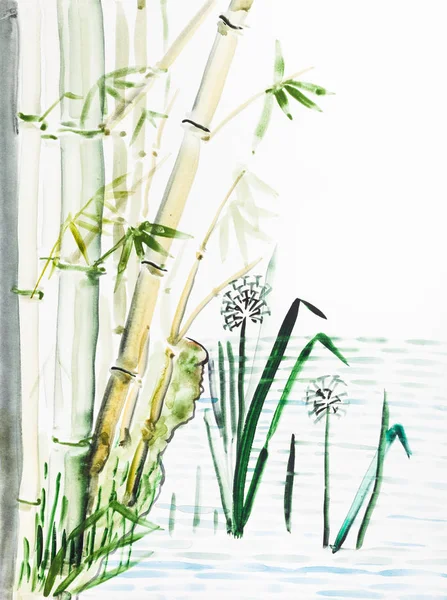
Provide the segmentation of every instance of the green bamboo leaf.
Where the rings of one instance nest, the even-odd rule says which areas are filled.
[[[302,300],[302,302],[311,312],[317,316],[326,320],[327,320],[327,317],[323,314],[324,313],[310,303],[306,301]]]
[[[156,252],[157,252],[163,256],[171,256],[153,237],[144,231],[141,231],[140,235],[143,242],[145,244],[150,248]]]
[[[293,119],[293,118],[290,112],[290,108],[289,103],[287,97],[285,93],[282,89],[280,89],[274,92],[274,96],[277,101],[277,102],[281,109],[287,117],[291,120]]]
[[[152,235],[169,238],[182,239],[192,239],[193,236],[175,229],[165,226],[157,224],[152,224],[147,221],[140,225],[140,228]]]
[[[293,433],[291,436],[289,455],[287,466],[286,477],[284,492],[284,517],[287,531],[291,534],[291,517],[292,507],[293,487],[295,472],[295,436]]]
[[[146,86],[146,82],[134,82],[117,79],[115,79],[114,83],[114,87],[123,89],[130,88],[138,88]]]
[[[79,250],[83,256],[85,260],[88,265],[90,264],[88,256],[87,248],[83,239],[76,225],[73,221],[70,221],[69,226],[70,231],[72,234],[76,244]]]
[[[64,133],[72,133],[89,139],[93,138],[98,135],[102,135],[104,133],[102,129],[98,129],[88,130],[79,129],[63,127],[58,130],[59,132]]]
[[[63,97],[74,100],[83,100],[83,96],[77,95],[73,93],[69,92],[67,92],[63,94]]]
[[[289,94],[291,96],[307,108],[315,110],[319,112],[322,112],[321,108],[308,98],[296,88],[285,84],[284,88]]]
[[[254,133],[254,139],[252,149],[252,153],[254,154],[259,144],[264,138],[271,120],[274,99],[272,92],[266,92],[264,102],[263,109],[261,114],[260,119]]]
[[[101,233],[101,228],[85,221],[78,219],[77,219],[76,223],[78,227],[80,227],[89,231],[93,233],[97,234]]]
[[[275,46],[275,52],[274,75],[274,80],[275,84],[279,83],[283,79],[284,75],[285,65],[280,42],[276,39]]]
[[[123,98],[122,97],[117,90],[110,86],[105,86],[105,92],[118,101],[123,102]]]
[[[80,118],[80,123],[81,127],[85,127],[84,126],[89,114],[94,97],[99,87],[95,84],[88,92],[83,105]]]
[[[141,261],[144,257],[145,253],[140,237],[141,236],[135,235],[133,239],[134,243],[135,250],[138,257]]]
[[[116,281],[115,288],[115,293],[118,288],[122,279],[123,274],[127,267],[128,262],[130,257],[133,245],[133,231],[129,230],[126,237],[118,264],[118,268]]]
[[[22,121],[29,122],[38,122],[40,118],[40,116],[38,115],[29,114],[25,114],[19,111],[18,116]]]
[[[334,95],[334,93],[329,91],[322,87],[311,83],[292,80],[288,80],[283,83],[286,85],[300,88],[319,96],[328,95]]]
[[[46,135],[41,135],[42,140],[43,139],[58,140],[58,137],[52,134],[44,134]]]
[[[109,78],[118,79],[124,77],[128,75],[137,74],[139,73],[142,74],[146,72],[147,68],[146,66],[137,66],[133,67],[123,67],[109,72],[102,77],[105,79],[111,79]]]
[[[137,123],[130,142],[130,147],[135,142],[138,137],[139,133],[140,133],[146,119],[146,113],[145,109],[142,109],[142,112],[139,119]]]

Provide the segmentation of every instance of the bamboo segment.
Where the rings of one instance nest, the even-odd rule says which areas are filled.
[[[0,314],[0,414],[0,565],[0,597],[5,600],[12,599],[18,532],[18,502],[22,463],[21,431],[20,348],[19,304],[17,295],[11,293],[11,287],[17,286],[18,266],[18,235],[17,230],[18,210],[17,163],[18,152],[17,137],[17,102],[19,46],[17,3],[13,0],[0,0],[0,79],[1,83],[0,104],[0,187],[2,198],[0,205],[0,291],[2,302]]]
[[[253,0],[233,0],[230,5],[228,14],[220,17],[215,41],[201,83],[193,109],[192,118],[184,120],[186,132],[155,221],[158,224],[177,228],[196,174],[199,160],[201,141],[205,128],[207,132],[219,101],[227,75],[233,59],[237,43],[237,37],[241,29]],[[95,476],[101,472],[108,457],[119,417],[124,405],[131,381],[139,373],[138,368],[148,340],[149,331],[158,296],[161,277],[165,270],[165,256],[149,250],[146,254],[139,274],[121,344],[119,354],[105,393],[96,426],[90,459],[90,475]],[[119,389],[115,381],[117,368],[129,375],[126,385]],[[173,239],[160,238],[159,243],[168,252]]]
[[[63,469],[65,480],[64,494],[69,500],[67,523],[69,528],[74,528],[85,519],[87,498],[86,489],[88,485],[85,464],[87,449],[75,446],[90,436],[92,430],[96,382],[96,350],[99,328],[99,279],[95,274],[74,272],[69,270],[59,274],[59,300],[58,304],[53,435],[62,445],[56,447],[50,462],[50,476]],[[104,73],[104,41],[102,8],[100,0],[58,0],[59,35],[61,52],[60,93],[70,92],[85,97],[92,86]],[[76,214],[90,197],[96,196],[92,207],[97,223],[101,225],[103,201],[96,193],[104,184],[104,163],[102,138],[86,139],[73,133],[61,137],[61,222],[65,221],[70,214]],[[85,128],[96,128],[103,118],[104,98],[99,93],[92,102],[89,115],[85,122]],[[62,121],[77,121],[80,117],[82,105],[65,98],[62,104]],[[95,261],[101,255],[101,239],[98,234],[89,242],[88,259]],[[75,247],[70,236],[63,236],[61,257],[70,256]],[[82,538],[75,550],[75,563],[80,561],[82,549]]]

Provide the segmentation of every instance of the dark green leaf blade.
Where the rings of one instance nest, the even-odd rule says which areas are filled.
[[[289,455],[287,466],[286,477],[284,492],[284,517],[287,531],[291,534],[291,517],[292,507],[293,487],[295,472],[295,436],[293,433],[291,436]]]
[[[293,119],[293,118],[290,112],[290,108],[289,103],[287,97],[285,93],[282,89],[280,89],[276,91],[275,90],[274,95],[276,100],[281,109],[287,117],[291,120]]]
[[[300,103],[307,108],[315,110],[319,112],[322,112],[321,108],[296,88],[289,85],[285,85],[284,88],[289,94],[291,96]]]

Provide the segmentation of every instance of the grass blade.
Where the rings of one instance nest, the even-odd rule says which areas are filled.
[[[362,547],[365,535],[370,522],[371,517],[377,503],[381,488],[383,475],[384,462],[386,451],[386,435],[389,424],[389,407],[388,405],[386,391],[384,393],[381,427],[377,455],[377,465],[373,491],[371,497],[367,506],[365,514],[359,529],[356,546],[357,550]]]
[[[342,525],[335,541],[332,547],[332,553],[337,552],[342,546],[347,537],[352,526],[357,516],[361,509],[375,478],[377,472],[378,452],[376,452],[356,494],[354,500]],[[411,453],[403,426],[399,424],[396,424],[386,432],[386,446],[385,453],[387,453],[397,437],[401,442],[409,458]]]
[[[105,582],[123,573],[132,568],[138,564],[143,560],[153,555],[153,551],[147,553],[138,559],[121,565],[116,568],[109,571],[105,571],[100,577],[95,577],[85,584],[73,590],[73,594],[79,594]]]
[[[245,488],[248,465],[252,449],[255,433],[264,403],[287,346],[298,316],[300,300],[296,299],[292,304],[281,326],[260,380],[256,389],[248,411],[240,445],[237,455],[234,479],[233,498],[234,515],[236,528],[242,526]]]
[[[220,391],[220,402],[222,425],[221,431],[225,454],[228,454],[229,447],[228,442],[227,405],[226,382],[224,355],[222,343],[219,340],[218,345],[219,385]]]
[[[227,341],[227,353],[229,369],[229,388],[230,410],[231,434],[232,443],[236,439],[239,424],[238,419],[236,400],[236,378],[235,361],[231,343],[230,341]]]
[[[289,456],[287,466],[286,478],[284,492],[284,517],[287,531],[291,534],[291,519],[292,503],[293,489],[295,465],[295,435],[292,433],[291,438]]]

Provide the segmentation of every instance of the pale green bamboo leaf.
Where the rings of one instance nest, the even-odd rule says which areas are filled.
[[[87,248],[81,234],[80,234],[79,230],[74,222],[70,220],[69,227],[72,234],[76,244],[78,248],[85,260],[87,264],[91,264],[90,263],[88,256]]]
[[[131,139],[130,144],[131,146],[135,142],[138,137],[139,133],[140,133],[146,119],[146,113],[145,109],[143,109],[140,117],[137,123]]]
[[[334,95],[334,93],[329,91],[322,87],[318,85],[311,83],[292,80],[288,80],[284,82],[284,85],[287,85],[300,88],[315,94],[319,96],[328,95]]]
[[[105,86],[105,92],[115,99],[116,100],[120,102],[123,102],[123,98],[122,97],[117,90],[110,86]]]
[[[115,293],[118,288],[120,284],[125,270],[126,270],[129,259],[132,251],[133,245],[133,235],[128,233],[124,242],[121,255],[119,260],[115,288]]]
[[[134,82],[122,80],[119,80],[119,79],[114,81],[114,86],[117,88],[123,89],[136,88],[144,87],[146,84],[146,82]]]
[[[290,108],[289,103],[287,97],[285,93],[282,89],[275,91],[274,95],[277,102],[281,109],[287,117],[291,120],[293,119],[293,118],[290,112]]]
[[[259,122],[255,130],[252,152],[254,154],[259,144],[264,138],[271,120],[274,99],[273,98],[273,94],[270,92],[266,92],[263,108]]]
[[[78,95],[70,92],[67,92],[63,94],[63,97],[74,100],[83,100],[83,96]]]
[[[274,83],[276,84],[280,82],[284,76],[285,65],[280,42],[276,39],[275,46],[275,52],[274,75]]]
[[[182,239],[191,239],[194,237],[191,235],[172,228],[158,224],[152,224],[146,221],[139,227],[143,230],[147,232],[152,235],[169,238]]]
[[[89,231],[93,233],[98,234],[102,231],[99,227],[85,221],[78,219],[77,219],[76,223],[78,227],[80,227]]]

